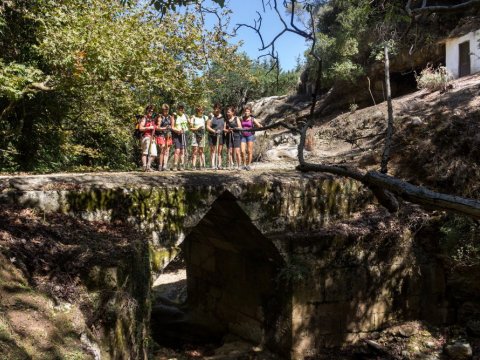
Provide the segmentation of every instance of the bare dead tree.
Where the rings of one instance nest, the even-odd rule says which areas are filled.
[[[387,42],[384,42],[384,54],[385,82],[387,105],[388,112],[387,123],[387,128],[385,140],[384,150],[382,156],[381,164],[381,168],[380,172],[386,174],[388,170],[388,164],[393,141],[394,124],[393,123],[393,107],[391,93],[390,75],[389,54],[389,50]]]
[[[315,52],[316,34],[313,7],[308,8],[311,20],[311,31],[303,30],[296,28],[293,17],[297,0],[284,1],[284,5],[290,4],[292,10],[291,14],[290,25],[286,23],[279,12],[276,0],[269,0],[268,4],[273,8],[282,21],[284,28],[268,43],[264,42],[261,32],[261,16],[253,26],[246,24],[240,24],[239,27],[244,26],[252,29],[257,32],[262,44],[262,50],[268,49],[273,50],[275,43],[285,32],[292,32],[312,42],[310,53],[317,62],[316,82],[309,115],[305,122],[301,122],[298,130],[301,136],[298,148],[298,163],[297,170],[305,172],[323,172],[350,178],[361,182],[371,189],[378,201],[391,212],[398,212],[399,204],[395,196],[401,197],[406,200],[430,208],[449,211],[475,218],[480,220],[480,201],[436,192],[404,181],[380,172],[373,171],[363,172],[353,167],[309,163],[305,161],[304,152],[307,131],[313,124],[315,116],[321,116],[329,101],[333,96],[334,92],[331,88],[324,97],[321,105],[317,109],[317,94],[321,87],[322,64],[321,57]],[[252,131],[261,131],[281,126],[287,128],[292,127],[284,122],[278,122],[266,127]],[[389,118],[393,120],[393,109],[389,108]],[[386,74],[389,74],[389,65],[386,61]],[[384,58],[388,60],[388,47]],[[423,0],[422,4],[426,5],[427,1]],[[470,4],[479,1],[468,1]]]

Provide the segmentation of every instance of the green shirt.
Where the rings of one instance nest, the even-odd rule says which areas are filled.
[[[188,119],[187,115],[185,113],[181,115],[177,115],[176,119],[175,120],[175,130],[184,130],[185,132],[188,131],[189,128]]]

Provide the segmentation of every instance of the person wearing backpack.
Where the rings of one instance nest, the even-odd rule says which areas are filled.
[[[207,120],[206,128],[209,134],[208,138],[210,147],[211,164],[211,168],[221,170],[223,169],[222,164],[222,151],[224,140],[225,121],[221,113],[221,107],[219,103],[214,104],[213,111],[213,115],[211,119]]]
[[[133,135],[133,137],[137,140],[141,140],[142,138],[143,132],[141,132],[139,128],[140,126],[141,121],[145,115],[137,114],[134,116],[136,121],[135,129]]]
[[[204,110],[203,106],[195,106],[195,114],[190,119],[189,123],[190,129],[193,135],[192,138],[192,169],[196,169],[197,157],[199,161],[199,165],[198,170],[206,168],[204,151],[205,141],[205,128],[206,122],[208,118],[204,114]]]
[[[158,171],[165,171],[167,168],[168,159],[169,155],[169,151],[172,144],[172,140],[171,129],[174,125],[174,120],[173,116],[169,114],[170,108],[168,104],[162,104],[162,113],[158,115],[156,120],[157,130],[157,144],[160,150],[159,164]]]
[[[148,105],[145,110],[145,114],[140,122],[139,127],[140,132],[142,132],[142,139],[141,143],[142,147],[142,165],[144,171],[152,171],[151,166],[152,161],[157,155],[157,150],[155,142],[155,133],[156,127],[153,119],[154,105]]]
[[[235,109],[232,105],[227,108],[226,116],[227,116],[226,122],[225,141],[227,146],[228,156],[228,164],[230,170],[235,168],[234,159],[236,163],[236,169],[240,171],[241,157],[240,151],[241,141],[241,134],[237,129],[241,128],[241,123],[239,118],[235,114]]]
[[[253,159],[253,149],[255,138],[254,133],[249,131],[241,131],[241,151],[242,161],[244,164],[244,170],[251,170],[250,165]],[[244,116],[242,117],[241,124],[242,129],[252,129],[255,127],[263,127],[252,115],[252,110],[250,106],[246,106],[244,109]]]
[[[175,146],[174,159],[174,165],[173,170],[181,170],[185,169],[185,153],[187,144],[187,140],[188,124],[189,124],[188,117],[184,112],[184,105],[180,104],[177,108],[177,112],[173,127],[172,128],[172,133],[173,141]]]

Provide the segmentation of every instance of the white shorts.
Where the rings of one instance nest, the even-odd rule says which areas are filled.
[[[142,154],[144,155],[148,155],[151,137],[143,137],[142,140]],[[155,157],[157,156],[157,146],[155,142],[154,141],[151,145],[150,150],[150,156]]]

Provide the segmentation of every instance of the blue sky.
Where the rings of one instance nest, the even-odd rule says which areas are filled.
[[[277,14],[267,6],[264,14],[261,0],[230,0],[226,2],[228,7],[232,10],[231,19],[231,25],[233,26],[238,23],[246,23],[253,26],[255,20],[258,16],[256,11],[260,12],[263,18],[262,25],[262,33],[265,43],[270,42],[277,33],[283,29],[283,26],[279,20]],[[308,44],[299,36],[294,34],[286,33],[276,42],[276,50],[279,53],[280,63],[283,70],[290,70],[295,68],[298,55],[303,61],[303,53],[308,48]],[[243,41],[242,50],[247,53],[250,58],[255,59],[263,53],[258,51],[261,46],[261,42],[257,34],[251,29],[244,27],[238,30],[237,37],[233,39],[234,42]],[[283,9],[282,0],[278,0],[278,5]]]

